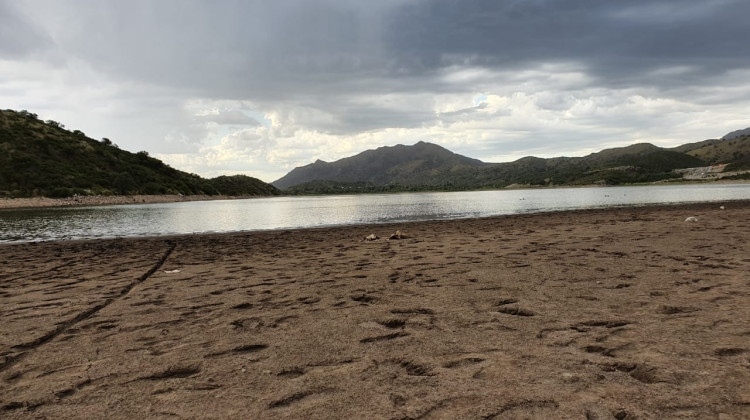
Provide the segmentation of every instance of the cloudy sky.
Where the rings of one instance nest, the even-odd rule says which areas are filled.
[[[331,161],[379,146],[431,141],[461,154],[491,162],[511,161],[524,156],[579,156],[605,148],[647,141],[664,147],[716,137],[750,125],[750,0],[433,0],[276,0],[272,1],[104,0],[0,0],[0,108],[31,111],[97,138],[108,137],[126,151],[144,150],[177,168],[205,176],[242,173],[272,182],[293,168],[319,159]]]

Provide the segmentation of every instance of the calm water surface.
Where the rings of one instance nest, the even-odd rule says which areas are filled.
[[[0,210],[0,242],[169,235],[176,234],[265,230],[356,224],[451,219],[615,206],[720,201],[750,199],[750,184],[715,184],[707,185],[654,186],[456,192],[300,197],[280,197],[257,199],[91,207],[14,210]]]

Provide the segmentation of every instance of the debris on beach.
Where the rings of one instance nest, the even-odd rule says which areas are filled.
[[[170,274],[174,273],[178,273],[182,270],[178,269],[173,269],[175,270],[165,270],[164,273]]]
[[[401,239],[406,239],[410,237],[398,230],[388,238],[390,239],[388,240]]]
[[[686,217],[685,222],[698,222],[698,218],[694,216],[691,216],[687,218]]]
[[[378,236],[374,234],[371,234],[369,235],[362,240],[365,241],[373,241],[379,239],[379,237]]]
[[[720,206],[720,210],[725,210],[725,206],[721,205],[723,206]]]

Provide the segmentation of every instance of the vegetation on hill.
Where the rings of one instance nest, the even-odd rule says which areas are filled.
[[[311,164],[296,169],[271,184],[281,189],[315,180],[332,180],[340,183],[363,182],[378,185],[394,184],[409,185],[435,185],[433,176],[460,171],[469,168],[485,166],[486,164],[478,160],[459,155],[435,144],[419,142],[412,146],[399,145],[391,147],[381,147],[330,163],[319,160]]]
[[[53,121],[41,121],[35,114],[25,111],[1,110],[0,115],[0,197],[28,197],[37,196],[58,197],[99,194],[108,195],[149,194],[217,195],[271,195],[280,194],[277,189],[257,179],[245,176],[223,177],[207,179],[175,169],[152,157],[145,151],[134,153],[119,149],[113,142],[106,138],[99,141],[89,138],[80,130],[69,131],[60,123]]]
[[[461,190],[499,188],[514,186],[590,185],[594,184],[613,185],[662,181],[681,177],[674,169],[705,166],[707,162],[702,158],[673,149],[665,149],[646,143],[604,150],[584,157],[543,159],[535,157],[526,157],[510,163],[488,164],[455,154],[437,145],[421,142],[413,146],[384,147],[330,163],[320,161],[294,170],[273,184],[286,188],[285,192],[292,194],[319,194],[373,192],[438,190]],[[706,142],[702,145],[687,146],[683,149],[695,152],[711,145],[715,142]]]
[[[743,170],[750,169],[750,134],[745,134],[704,146],[704,147],[687,152],[688,155],[693,156],[705,162],[713,164],[728,164],[727,170]]]
[[[212,186],[223,195],[237,196],[248,195],[260,196],[273,195],[279,195],[281,191],[269,184],[262,182],[255,178],[243,175],[235,175],[233,176],[220,176],[209,180]]]

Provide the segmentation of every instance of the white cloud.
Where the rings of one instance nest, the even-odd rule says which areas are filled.
[[[436,95],[431,98],[408,94],[402,96],[395,94],[372,98],[372,105],[365,96],[358,98],[359,103],[385,108],[391,104],[396,111],[410,112],[410,106],[421,106],[429,111],[430,117],[417,126],[385,128],[344,135],[328,133],[311,128],[321,125],[320,115],[296,111],[285,114],[269,112],[270,127],[237,130],[223,137],[219,144],[204,147],[189,159],[187,155],[163,155],[164,159],[176,166],[183,165],[192,170],[213,175],[236,172],[237,168],[252,167],[255,171],[254,175],[271,182],[295,167],[310,163],[317,159],[332,161],[383,145],[412,144],[420,140],[433,142],[465,155],[493,162],[514,160],[529,155],[543,157],[580,156],[609,147],[617,147],[639,142],[650,142],[666,147],[719,136],[742,122],[746,124],[749,107],[711,111],[700,105],[673,98],[661,97],[652,89],[633,89],[613,90],[593,88],[576,91],[549,90],[533,93],[517,92],[501,95],[492,92]],[[737,117],[716,126],[711,122],[718,112]]]

